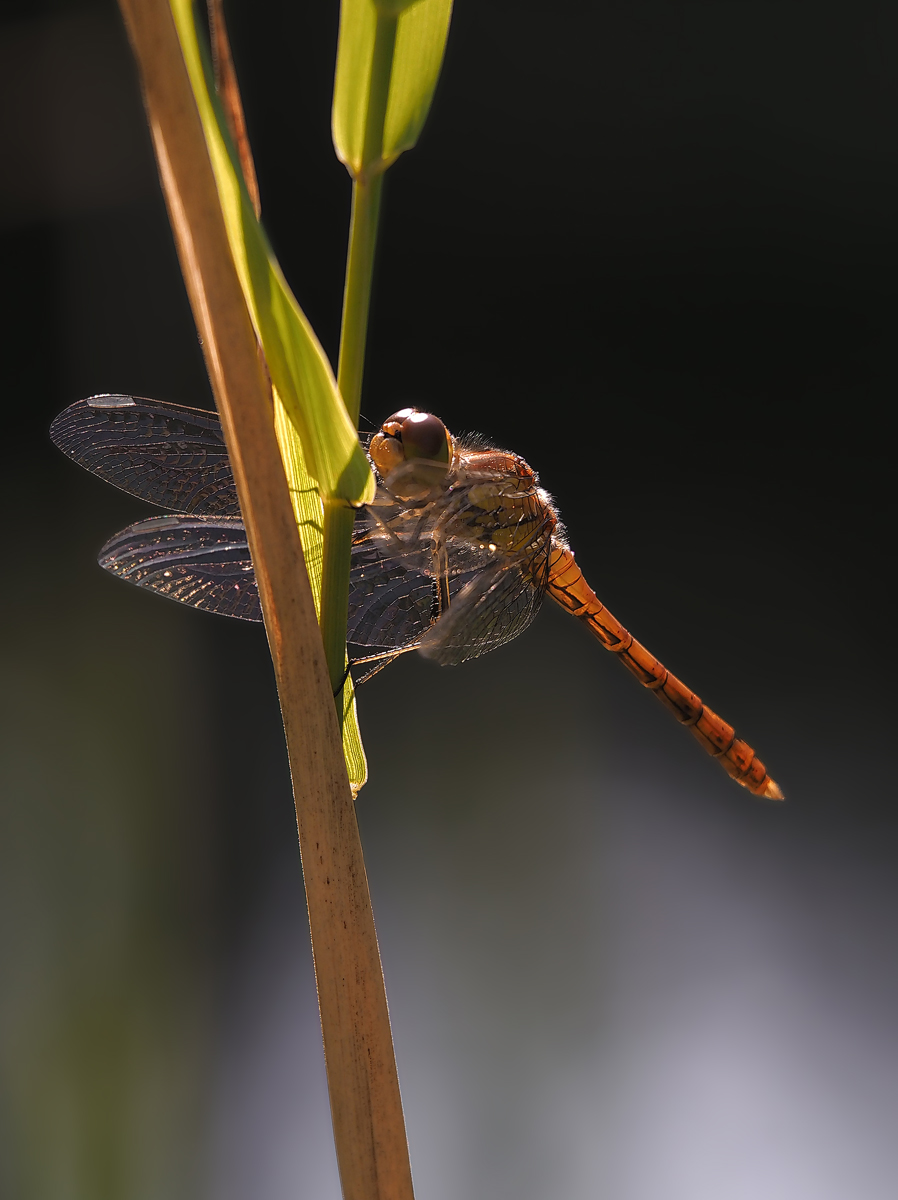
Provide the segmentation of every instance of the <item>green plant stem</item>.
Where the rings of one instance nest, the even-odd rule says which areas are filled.
[[[345,284],[337,383],[351,420],[357,425],[361,406],[361,395],[375,253],[383,179],[383,173],[378,173],[368,181],[357,180],[353,182],[352,212]]]
[[[353,183],[352,213],[346,271],[338,371],[338,386],[351,419],[357,424],[360,410],[363,372],[384,166],[382,157],[384,132],[397,29],[397,17],[378,14],[377,18],[365,129],[362,170]]]
[[[383,178],[383,139],[397,29],[397,17],[378,13],[366,121],[362,172],[353,182],[352,212],[345,282],[337,383],[351,420],[358,426],[364,363]],[[325,502],[323,537],[323,575],[321,605],[321,629],[332,686],[336,690],[345,672],[346,636],[349,584],[350,552],[354,510],[341,504]],[[338,697],[338,713],[343,711]]]

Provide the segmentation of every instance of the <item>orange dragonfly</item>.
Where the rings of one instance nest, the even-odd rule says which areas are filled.
[[[453,438],[439,418],[410,407],[393,414],[370,440],[367,451],[378,482],[374,501],[358,510],[353,537],[348,627],[353,666],[367,667],[358,684],[412,649],[445,666],[471,660],[516,638],[534,619],[546,594],[579,620],[685,726],[731,778],[755,794],[779,801],[784,796],[750,745],[657,660],[611,614],[587,584],[570,550],[554,503],[523,458],[474,439]],[[261,609],[234,482],[218,418],[212,413],[126,395],[96,396],[68,407],[53,423],[50,435],[61,450],[87,469],[128,492],[178,514],[139,521],[111,539],[100,552],[99,563],[115,574],[193,607],[250,620],[261,620]]]

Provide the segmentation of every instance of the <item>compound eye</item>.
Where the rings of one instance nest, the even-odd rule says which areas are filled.
[[[382,423],[381,431],[386,434],[393,437],[401,437],[400,431],[404,422],[417,411],[412,407],[408,407],[394,413]]]
[[[406,459],[423,458],[428,460],[448,463],[450,458],[448,433],[445,426],[441,420],[434,415],[412,410],[403,420],[399,434]]]

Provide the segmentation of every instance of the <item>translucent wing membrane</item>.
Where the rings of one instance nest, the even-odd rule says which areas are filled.
[[[402,647],[414,642],[426,631],[438,614],[435,585],[431,570],[431,553],[417,538],[403,540],[393,534],[388,526],[362,510],[355,519],[350,580],[348,640],[353,645],[382,648]]]
[[[240,511],[233,476],[217,414],[181,406],[122,395],[103,395],[79,401],[62,412],[51,425],[50,435],[55,444],[75,462],[122,490],[159,507],[182,513],[239,516]]]
[[[251,621],[262,621],[261,608],[244,526],[240,518],[184,517],[156,517],[133,524],[110,540],[100,552],[98,563],[113,574],[172,599],[202,610]]]
[[[422,638],[418,646],[421,653],[442,665],[457,665],[482,655],[514,639],[528,627],[541,607],[543,590],[535,587],[513,561],[499,562],[466,578],[443,615]]]
[[[386,561],[366,550],[353,553],[351,572],[347,640],[354,645],[382,648],[402,647],[417,641],[434,620],[435,591],[433,581],[429,576],[408,570],[400,563]]]

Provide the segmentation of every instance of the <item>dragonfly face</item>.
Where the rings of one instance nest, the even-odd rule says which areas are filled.
[[[453,438],[438,417],[409,408],[394,413],[371,439],[368,449],[378,484],[374,501],[358,511],[353,539],[347,636],[357,662],[374,663],[369,675],[407,651],[416,650],[446,666],[479,656],[517,637],[534,618],[546,593],[581,621],[686,726],[736,781],[758,794],[781,799],[781,793],[752,749],[639,644],[607,611],[583,579],[565,539],[551,498],[541,489],[535,472],[516,454]],[[261,608],[236,490],[219,421],[215,414],[122,394],[81,400],[67,409],[51,425],[51,439],[73,460],[124,491],[180,515],[145,519],[120,532],[101,549],[99,563],[112,573],[193,607],[253,621],[261,621]]]
[[[381,481],[391,494],[406,501],[423,500],[444,486],[455,453],[453,441],[440,418],[407,407],[388,418],[372,438],[368,448],[369,456]]]

